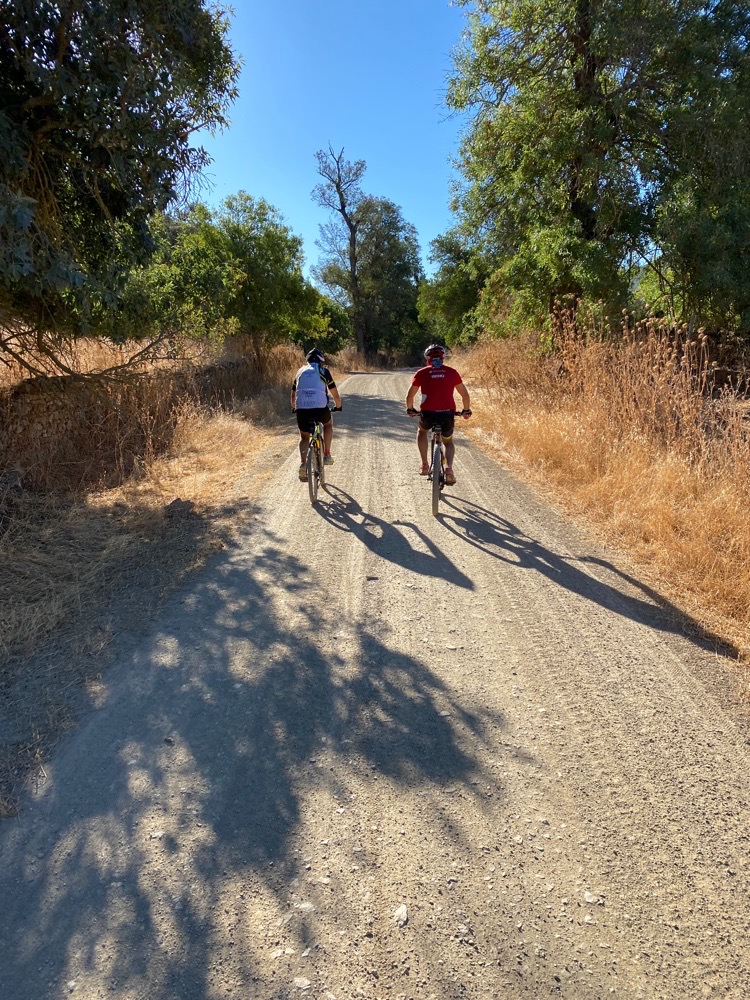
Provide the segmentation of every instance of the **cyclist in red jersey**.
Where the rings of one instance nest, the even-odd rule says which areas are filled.
[[[423,352],[428,364],[415,373],[406,398],[407,413],[411,416],[420,416],[417,437],[417,444],[421,460],[420,475],[425,475],[430,471],[427,458],[428,432],[434,424],[440,424],[446,453],[445,481],[447,485],[454,485],[456,480],[452,465],[456,448],[452,439],[456,409],[453,392],[458,392],[463,404],[461,415],[466,419],[471,416],[470,397],[458,371],[443,364],[446,349],[438,344],[432,344]],[[420,412],[413,408],[416,393],[421,390]]]

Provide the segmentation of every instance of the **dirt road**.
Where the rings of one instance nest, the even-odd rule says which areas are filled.
[[[750,995],[749,736],[731,667],[657,596],[472,445],[458,436],[457,476],[438,520],[430,515],[427,483],[415,474],[414,425],[403,416],[404,374],[353,375],[344,387],[345,410],[338,422],[329,492],[314,510],[297,475],[293,439],[256,505],[252,529],[171,600],[155,627],[108,673],[103,703],[66,742],[42,784],[0,829],[0,995],[6,1000],[73,997],[154,1000],[332,998],[671,998]]]

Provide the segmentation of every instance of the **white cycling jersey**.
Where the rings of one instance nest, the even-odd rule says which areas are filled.
[[[296,394],[296,409],[310,409],[323,408],[328,405],[328,386],[332,384],[332,380],[328,371],[317,363],[308,363],[300,368],[296,374],[294,382],[294,390]]]

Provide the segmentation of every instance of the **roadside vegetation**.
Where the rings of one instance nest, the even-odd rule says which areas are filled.
[[[477,398],[472,431],[505,462],[533,480],[558,503],[595,526],[606,543],[630,554],[632,561],[648,571],[657,588],[714,635],[722,637],[745,663],[750,653],[750,525],[747,514],[750,497],[750,402],[743,393],[719,384],[721,374],[709,360],[706,338],[646,321],[609,338],[584,333],[569,313],[558,323],[554,352],[540,349],[538,337],[489,341],[470,349],[460,360]]]

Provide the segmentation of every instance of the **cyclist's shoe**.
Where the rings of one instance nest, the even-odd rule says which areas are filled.
[[[444,473],[445,481],[446,485],[450,486],[455,485],[457,480],[453,471],[451,467],[446,467]]]
[[[329,452],[328,454],[324,454],[324,465],[330,465],[334,464],[334,460],[331,454]]]
[[[428,475],[429,471],[429,464],[425,462],[420,465],[419,473],[422,477]]]
[[[298,471],[298,477],[301,482],[307,482],[307,475],[306,464],[301,464]]]

